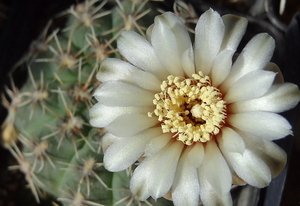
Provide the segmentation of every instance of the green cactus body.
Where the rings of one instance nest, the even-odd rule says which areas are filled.
[[[28,70],[28,80],[18,94],[11,90],[7,90],[22,100],[9,111],[11,120],[6,125],[15,125],[19,132],[18,138],[22,144],[22,152],[16,144],[12,143],[9,149],[19,162],[19,166],[12,166],[11,169],[21,168],[37,201],[39,201],[38,190],[43,190],[57,198],[64,205],[136,205],[173,205],[170,201],[163,199],[155,201],[151,200],[144,202],[140,202],[131,195],[129,188],[129,182],[131,171],[125,171],[117,173],[111,173],[105,170],[102,164],[101,137],[105,131],[93,128],[89,125],[88,112],[92,102],[91,94],[99,84],[95,79],[95,75],[102,60],[107,57],[120,56],[116,51],[116,40],[121,31],[132,29],[144,34],[147,27],[153,22],[154,16],[158,14],[150,2],[116,1],[112,9],[106,9],[106,1],[91,0],[72,7],[60,15],[68,17],[66,28],[59,32],[57,30],[48,36],[44,36],[41,41],[36,41],[26,58],[26,66]]]

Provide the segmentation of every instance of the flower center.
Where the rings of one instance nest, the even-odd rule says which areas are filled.
[[[156,115],[161,123],[163,133],[172,132],[177,140],[182,142],[187,145],[191,145],[196,142],[206,142],[212,139],[217,134],[218,134],[225,121],[226,115],[226,103],[222,98],[221,92],[215,87],[211,86],[210,78],[199,72],[199,74],[193,74],[191,79],[171,75],[167,77],[167,80],[163,81],[161,85],[161,92],[157,93],[153,102],[156,108],[153,112],[149,112],[147,116],[152,117],[153,113]]]

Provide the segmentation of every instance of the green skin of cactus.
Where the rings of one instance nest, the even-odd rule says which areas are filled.
[[[96,162],[101,163],[103,159],[103,154],[101,150],[99,153],[99,144],[102,134],[98,129],[92,128],[89,124],[88,114],[89,108],[85,102],[76,100],[70,91],[79,85],[80,81],[82,86],[86,83],[91,73],[100,61],[95,60],[93,53],[93,47],[89,47],[76,57],[77,61],[82,56],[81,68],[78,63],[72,68],[62,68],[59,61],[38,62],[34,60],[43,59],[53,59],[57,58],[49,48],[50,46],[59,51],[57,44],[53,38],[48,44],[48,50],[30,58],[29,69],[30,69],[35,83],[29,78],[20,92],[32,94],[36,90],[36,86],[40,87],[41,83],[41,73],[43,73],[43,86],[48,94],[47,98],[37,102],[32,101],[24,106],[18,108],[15,123],[21,135],[31,142],[40,142],[44,140],[48,142],[48,147],[46,153],[53,163],[55,167],[50,163],[45,156],[39,156],[31,154],[35,148],[27,144],[23,144],[22,151],[25,160],[29,162],[34,169],[31,175],[35,186],[47,192],[56,198],[60,198],[62,205],[75,205],[74,198],[79,186],[81,178],[80,191],[86,200],[95,203],[106,205],[112,205],[123,199],[125,200],[118,205],[127,205],[128,201],[132,201],[131,205],[137,205],[141,204],[137,200],[133,200],[129,188],[130,177],[125,171],[114,173],[109,172],[102,166],[92,169],[95,173],[107,185],[108,189],[101,184],[93,174],[88,174],[89,182],[87,182],[87,176],[83,176],[82,169],[84,161],[90,158],[94,158]],[[86,39],[87,34],[91,34],[91,29],[80,25],[80,21],[70,14],[69,19],[66,27],[75,28],[72,37],[70,55],[75,54],[87,45]],[[110,29],[122,26],[122,21],[124,21],[118,12],[114,9],[111,14],[96,20],[94,28],[97,35]],[[70,114],[83,120],[84,124],[78,130],[68,130],[65,123],[70,119]],[[71,31],[57,33],[57,37],[64,52],[67,51],[68,41]],[[138,22],[145,28],[153,23],[154,16],[157,14],[152,7],[150,12]],[[172,205],[172,202],[162,198],[158,200],[148,200],[154,205]],[[98,38],[101,42],[110,40],[117,32]],[[125,0],[123,3],[124,8],[128,13],[131,8],[131,2]],[[95,89],[93,85],[100,85],[94,77],[89,86],[93,88],[90,92],[92,93]],[[151,8],[151,4],[148,3],[142,11]],[[89,205],[88,202],[83,202],[79,205]],[[111,44],[114,48],[117,42]],[[79,79],[78,74],[79,70],[81,74]],[[90,194],[86,193],[89,187]],[[29,98],[25,96],[24,101]],[[87,141],[83,140],[83,135]],[[111,57],[115,57],[114,53]]]

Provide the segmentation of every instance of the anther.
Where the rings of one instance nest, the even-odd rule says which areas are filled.
[[[164,133],[171,132],[178,141],[182,141],[185,145],[190,145],[196,142],[206,142],[210,140],[219,133],[221,127],[224,125],[226,117],[226,102],[222,98],[221,92],[216,88],[212,86],[209,77],[204,75],[200,71],[199,74],[193,74],[192,78],[186,79],[185,78],[171,75],[167,77],[167,80],[163,81],[161,87],[162,91],[154,95],[153,105],[156,105],[156,109],[152,112],[148,112],[148,116],[156,115],[161,123],[162,130]]]

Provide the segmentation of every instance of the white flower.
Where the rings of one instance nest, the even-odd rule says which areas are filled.
[[[104,165],[110,171],[114,172],[124,170],[140,159],[140,163],[134,172],[130,184],[131,191],[142,201],[151,196],[155,199],[163,196],[170,192],[175,205],[197,205],[200,200],[206,205],[232,205],[230,190],[232,184],[248,184],[258,187],[266,187],[272,178],[279,174],[286,162],[286,153],[272,141],[292,134],[291,127],[285,118],[277,114],[292,108],[299,102],[300,94],[297,86],[290,83],[284,83],[279,68],[273,63],[269,62],[274,49],[274,40],[266,33],[258,34],[247,44],[233,64],[232,59],[239,43],[246,30],[247,22],[245,18],[229,15],[222,16],[210,9],[200,17],[195,30],[195,41],[193,46],[189,34],[181,20],[172,13],[168,12],[156,17],[155,22],[147,31],[147,39],[132,31],[123,32],[118,41],[118,50],[130,63],[117,59],[104,59],[97,77],[102,83],[95,92],[94,96],[98,102],[90,111],[91,125],[106,128],[108,132],[103,138],[104,155]]]

